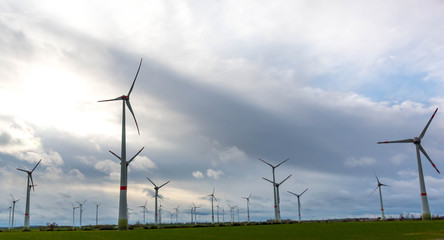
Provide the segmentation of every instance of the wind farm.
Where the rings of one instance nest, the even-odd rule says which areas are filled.
[[[36,232],[52,235],[112,231],[117,236],[138,232],[157,239],[157,232],[169,232],[161,239],[169,237],[171,228],[178,228],[176,239],[186,230],[200,232],[194,239],[210,236],[222,237],[236,227],[260,239],[256,233],[285,231],[297,240],[310,228],[314,238],[324,239],[347,233],[361,232],[371,239],[393,236],[383,230],[387,226],[402,226],[404,239],[442,239],[435,224],[444,218],[444,178],[440,173],[444,156],[442,149],[444,121],[440,109],[444,102],[443,80],[444,34],[435,24],[444,21],[440,1],[379,4],[375,2],[290,2],[281,0],[269,2],[201,2],[185,1],[175,5],[164,1],[124,3],[112,0],[103,5],[76,1],[35,4],[7,1],[1,4],[0,75],[2,102],[0,116],[0,237],[15,233],[23,239],[35,237]],[[375,231],[371,233],[359,228],[359,224]],[[299,235],[287,228],[286,224],[299,230]],[[287,238],[276,233],[273,238]]]

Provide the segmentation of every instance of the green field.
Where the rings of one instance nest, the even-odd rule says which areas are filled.
[[[339,239],[407,239],[444,239],[444,221],[394,221],[390,222],[334,222],[287,224],[261,225],[217,227],[185,228],[157,229],[118,231],[47,231],[17,232],[0,232],[0,239],[5,239],[60,240],[79,239],[84,240],[95,239],[112,240],[117,239],[140,240],[145,239],[166,240],[170,239],[179,240],[237,239],[289,239],[293,240],[302,239],[320,240]]]

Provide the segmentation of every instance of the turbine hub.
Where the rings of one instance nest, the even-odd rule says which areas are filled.
[[[122,94],[121,99],[126,100],[130,99],[129,98],[128,96],[124,95],[123,96]]]
[[[420,144],[421,143],[421,139],[420,139],[417,137],[416,136],[413,140],[413,143],[416,144]]]

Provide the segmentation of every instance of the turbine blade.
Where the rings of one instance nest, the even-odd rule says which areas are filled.
[[[298,195],[290,191],[286,191],[289,193],[296,196]]]
[[[216,197],[213,195],[214,200],[217,201]]]
[[[289,158],[287,158],[287,159],[280,163],[281,164],[276,165],[276,168],[280,166],[282,164],[289,160]]]
[[[158,187],[156,185],[152,180],[147,177],[148,180],[156,187]]]
[[[403,139],[405,140],[401,140],[389,141],[377,142],[377,144],[381,144],[392,143],[406,143],[413,142],[413,139]]]
[[[23,169],[17,168],[17,170],[22,171],[28,173],[29,171]]]
[[[9,195],[12,197],[13,201],[15,201],[15,200],[12,194]]]
[[[139,73],[143,59],[144,58],[141,58],[137,72],[134,79],[131,87],[127,95],[129,97],[133,89],[134,85]]]
[[[435,165],[428,155],[425,151],[423,147],[422,148],[421,144],[417,145],[419,146],[419,149],[429,161],[431,164],[435,169],[439,174],[440,172]]]
[[[116,154],[110,150],[109,151],[109,152],[119,159],[120,161],[121,159],[121,157],[120,157]]]
[[[134,119],[138,132],[139,136],[140,134],[140,133],[137,121],[133,111],[129,100],[125,100],[126,103]]]
[[[272,181],[268,179],[263,177],[263,179],[273,184],[274,184]]]
[[[213,189],[212,195],[214,196],[215,188],[214,186]]]
[[[42,159],[39,160],[39,161],[31,171],[31,174],[33,172],[40,163]]]
[[[132,161],[134,160],[136,156],[139,156],[137,155],[141,153],[140,152],[145,148],[143,147],[127,162],[128,166],[131,162]]]
[[[274,166],[264,160],[260,158],[258,158],[258,159],[271,167],[275,167]]]
[[[289,175],[289,176],[279,183],[279,185],[280,185],[292,176],[292,174]]]
[[[171,181],[167,181],[167,182],[160,186],[158,187],[160,188],[164,186],[170,182]]]
[[[107,102],[111,101],[122,100],[122,97],[116,97],[118,98],[104,100],[100,100],[97,102]]]
[[[32,189],[33,187],[33,191],[35,191],[33,180],[32,175],[33,174],[29,174],[28,177],[30,178]]]
[[[307,189],[303,191],[300,195],[300,196],[305,193],[308,189],[307,187]]]
[[[252,193],[250,193],[249,197],[246,199],[249,199],[251,197]]]
[[[374,174],[377,180],[378,184],[380,184],[380,182],[378,178],[374,169],[373,170]]]
[[[370,196],[377,190],[378,186],[368,195]]]
[[[430,119],[421,133],[419,137],[419,139],[422,139],[426,132],[429,126],[435,115],[438,110],[438,108],[436,108],[435,112],[433,114]]]

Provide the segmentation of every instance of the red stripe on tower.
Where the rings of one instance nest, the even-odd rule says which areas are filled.
[[[127,190],[127,186],[122,186],[121,185],[120,190]]]
[[[421,196],[426,196],[428,194],[424,193],[421,193]]]

